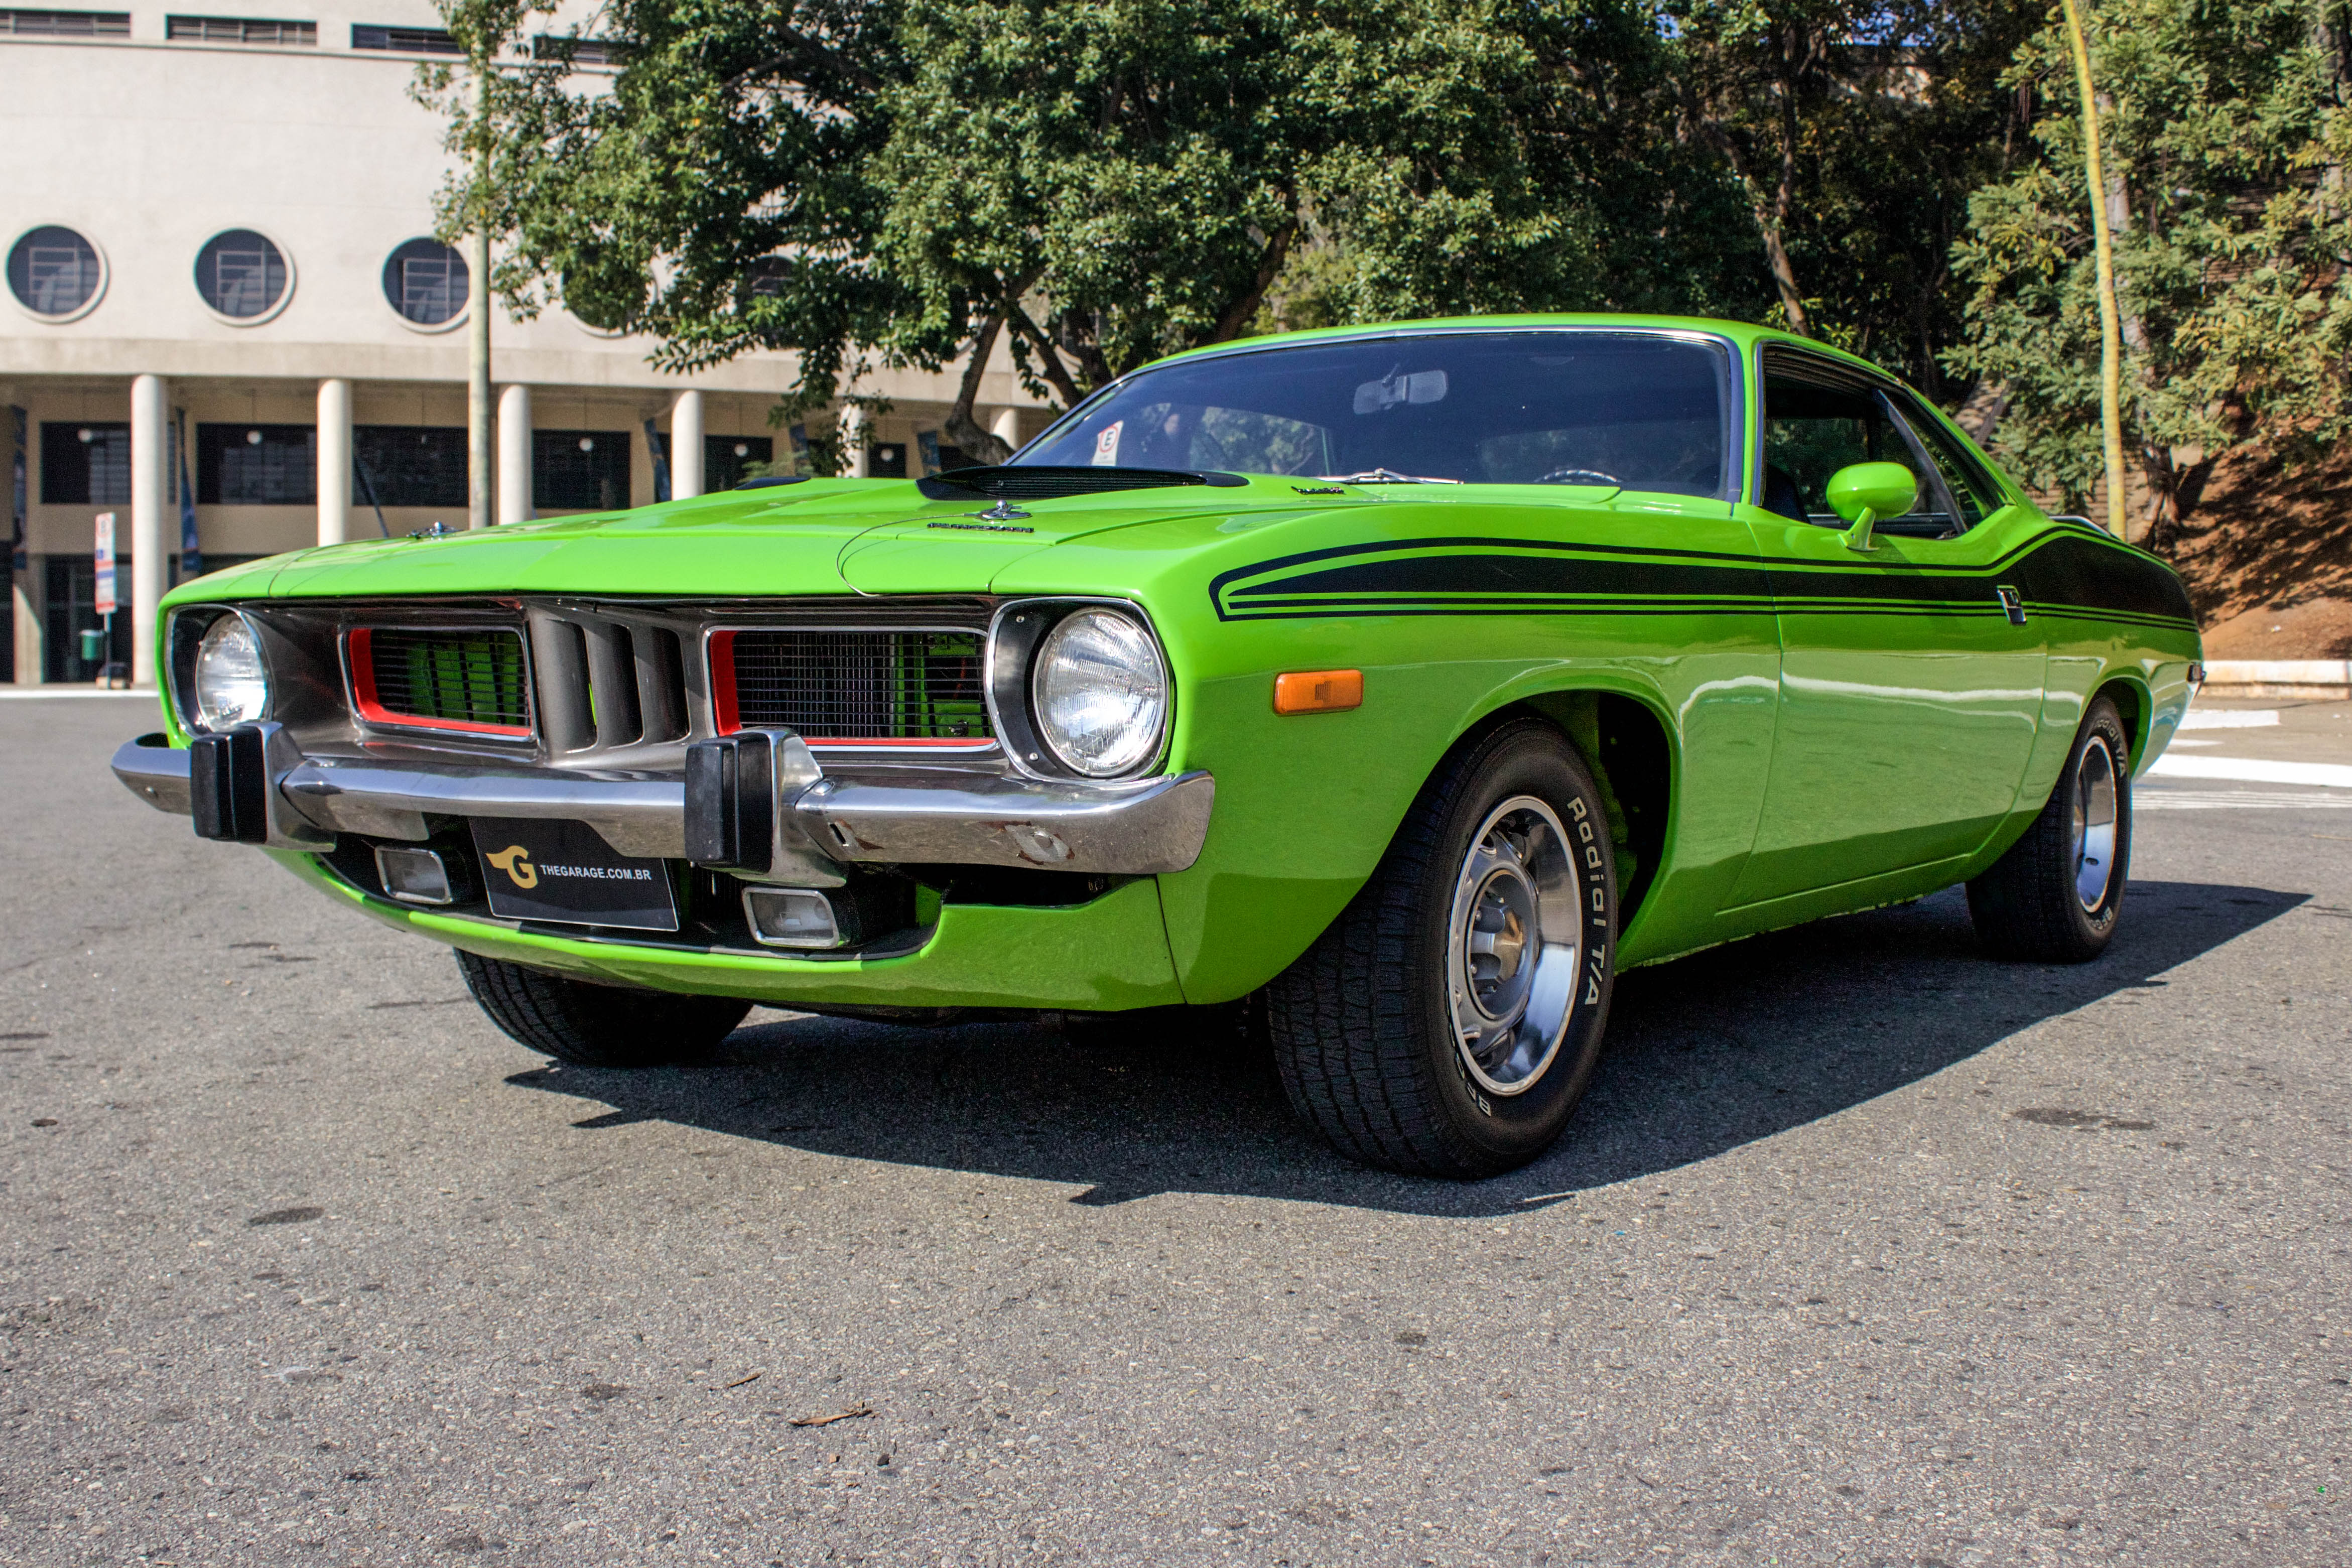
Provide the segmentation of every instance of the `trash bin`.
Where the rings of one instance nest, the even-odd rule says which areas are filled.
[[[91,628],[79,631],[79,658],[83,662],[99,663],[107,658],[106,635],[102,629]]]

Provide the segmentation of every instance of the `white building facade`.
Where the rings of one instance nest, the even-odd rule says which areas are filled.
[[[415,67],[452,48],[425,0],[351,0],[268,10],[236,4],[115,11],[0,9],[0,238],[6,267],[0,351],[0,514],[11,531],[0,677],[21,684],[90,681],[100,664],[82,658],[79,633],[100,625],[92,606],[94,520],[115,514],[120,598],[109,655],[149,682],[154,604],[172,584],[195,572],[308,545],[467,522],[466,261],[432,238],[432,204],[448,165],[437,118],[408,96]],[[678,499],[731,485],[746,467],[791,457],[794,432],[770,424],[793,367],[785,355],[754,355],[685,377],[653,370],[649,340],[603,335],[557,310],[525,323],[494,316],[498,521]],[[956,387],[953,374],[887,375],[857,389],[888,400],[853,445],[856,471],[911,476],[961,460],[939,435]],[[1015,443],[1043,427],[1044,411],[1001,363],[983,377],[977,416]],[[574,5],[547,24],[564,33],[593,13]]]

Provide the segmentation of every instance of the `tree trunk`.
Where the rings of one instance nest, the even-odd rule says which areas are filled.
[[[1004,314],[1017,334],[1028,342],[1039,357],[1042,374],[1063,397],[1065,408],[1074,407],[1082,398],[1082,395],[1055,346],[1021,306],[1015,298],[1006,303]]]
[[[1002,463],[1012,455],[1012,448],[992,432],[979,424],[972,412],[978,387],[1004,321],[1003,313],[992,314],[977,334],[959,385],[958,395],[942,425],[947,437],[976,463],[992,466]]]
[[[1211,343],[1224,342],[1243,334],[1274,282],[1279,277],[1300,226],[1298,218],[1294,215],[1279,226],[1266,240],[1252,287],[1226,308],[1205,342]]]
[[[1802,336],[1812,336],[1801,292],[1784,241],[1785,226],[1793,204],[1798,138],[1797,89],[1803,64],[1801,34],[1792,26],[1784,39],[1781,56],[1784,69],[1780,91],[1780,172],[1769,217],[1760,212],[1758,219],[1771,275],[1791,331]]]

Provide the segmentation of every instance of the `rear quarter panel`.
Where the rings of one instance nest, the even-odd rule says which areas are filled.
[[[2049,656],[2041,729],[2013,816],[1979,858],[1987,865],[2021,835],[2055,789],[2084,713],[2095,697],[2105,691],[2116,699],[2133,734],[2132,772],[2137,776],[2163,753],[2194,695],[2188,672],[2202,654],[2197,617],[2180,580],[2167,562],[2084,524],[2053,521],[2018,573],[2028,615],[2042,627]]]

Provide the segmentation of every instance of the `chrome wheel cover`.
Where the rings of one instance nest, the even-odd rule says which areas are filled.
[[[1550,1065],[1563,1039],[1575,1001],[1582,932],[1578,887],[1568,836],[1553,808],[1536,797],[1520,795],[1500,803],[1481,825],[1457,872],[1447,926],[1448,1008],[1463,1067],[1476,1084],[1494,1096],[1514,1096],[1530,1089]]]
[[[2075,897],[2085,913],[2095,912],[2106,898],[2113,877],[2117,839],[2119,778],[2116,759],[2105,736],[2094,733],[2083,749],[2073,780],[2071,842]]]

